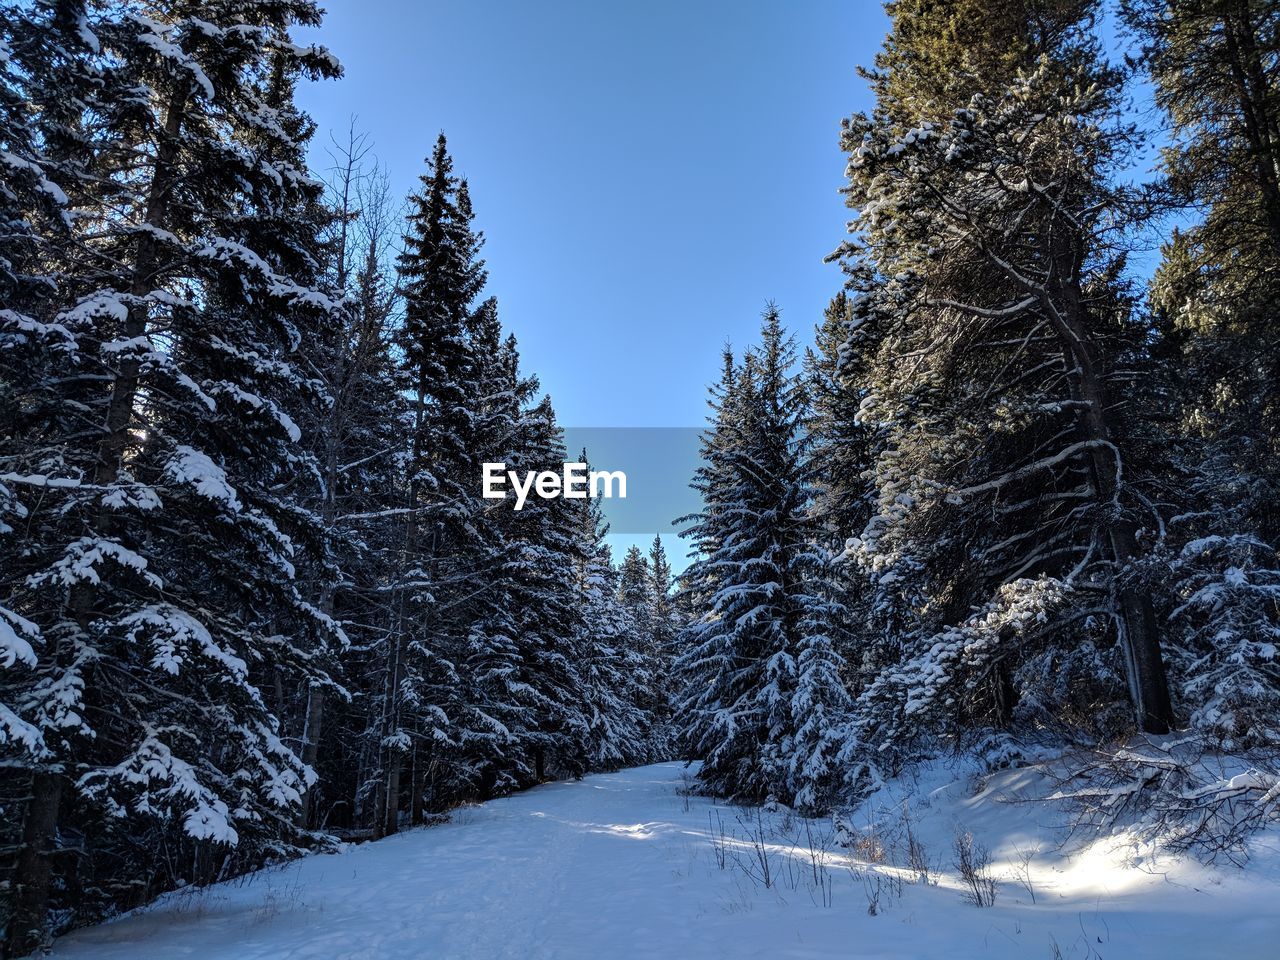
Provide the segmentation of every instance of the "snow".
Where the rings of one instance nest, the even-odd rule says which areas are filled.
[[[24,171],[34,175],[39,189],[54,200],[58,205],[67,205],[68,197],[60,187],[48,180],[40,166],[32,162],[7,151],[0,151],[0,163],[12,169]]]
[[[231,825],[227,805],[203,785],[194,768],[184,760],[174,755],[165,743],[149,733],[126,761],[114,767],[91,771],[78,781],[79,788],[91,797],[101,794],[111,812],[118,817],[151,813],[174,806],[182,807],[184,831],[191,837],[234,846],[238,841],[238,834]],[[136,789],[138,794],[126,807],[115,803],[104,795],[113,781],[120,781]]]
[[[172,34],[172,29],[157,21],[139,14],[130,14],[129,18],[138,26],[144,29],[135,36],[139,42],[155,51],[162,57],[176,66],[186,69],[191,76],[193,82],[208,100],[213,101],[215,94],[213,85],[200,65],[180,47],[169,40],[168,36]]]
[[[124,295],[109,291],[101,291],[79,301],[75,307],[59,315],[59,320],[71,324],[88,323],[100,318],[121,323],[127,319],[128,307]]]
[[[97,569],[108,559],[142,576],[148,584],[157,589],[163,588],[162,580],[147,570],[148,564],[145,558],[117,541],[104,538],[82,537],[67,546],[64,556],[53,566],[54,574],[63,585],[72,586],[78,583],[98,584],[102,582]]]
[[[1167,858],[1123,833],[1063,847],[1059,807],[1017,799],[1049,791],[1029,770],[1004,771],[980,782],[972,762],[938,763],[890,785],[839,823],[798,820],[783,807],[757,812],[679,795],[684,766],[666,763],[546,785],[516,796],[456,811],[451,822],[297,861],[215,887],[177,892],[114,922],[74,933],[56,942],[52,956],[66,960],[160,960],[196,956],[206,960],[357,960],[448,960],[648,958],[996,958],[1061,957],[1272,958],[1280,921],[1273,906],[1280,889],[1280,836],[1261,834],[1245,871]],[[968,832],[991,851],[998,892],[993,908],[966,903],[951,852],[957,832]],[[758,822],[767,833],[766,850],[777,881],[769,890],[748,874],[755,854],[744,827]],[[924,883],[901,860],[907,823],[931,877]],[[876,846],[898,852],[896,861],[874,863]],[[879,885],[880,913],[868,915],[868,896]],[[837,833],[859,853],[833,845]],[[826,863],[815,870],[809,849]]]
[[[145,512],[160,509],[163,503],[153,488],[144,484],[129,483],[108,486],[101,500],[102,505],[108,509],[117,510],[134,509]]]
[[[218,664],[233,678],[242,679],[247,676],[248,668],[242,659],[222,649],[215,641],[205,626],[183,611],[169,604],[148,605],[122,619],[118,625],[127,630],[126,637],[136,643],[140,634],[147,633],[154,651],[151,666],[176,676],[186,661],[186,654],[189,649],[198,649],[203,656]]]
[[[98,54],[101,48],[99,40],[90,27],[87,20],[82,13],[76,20],[76,31],[79,38],[92,53]]]
[[[74,353],[76,347],[76,342],[70,331],[64,325],[56,323],[48,324],[37,321],[32,318],[8,309],[0,309],[0,322],[19,333],[34,334],[39,337],[61,340],[63,348]]]
[[[20,662],[28,666],[35,667],[37,661],[34,651],[27,638],[39,637],[39,631],[35,624],[4,607],[0,607],[0,667],[9,668]]]
[[[174,453],[167,465],[166,471],[177,483],[191,485],[200,496],[222,502],[235,512],[239,512],[241,508],[236,492],[227,479],[224,471],[205,454],[187,445],[177,445]]]

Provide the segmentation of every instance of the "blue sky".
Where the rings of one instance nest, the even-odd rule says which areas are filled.
[[[888,29],[878,0],[806,0],[799,2],[517,0],[330,0],[325,25],[298,38],[326,44],[343,62],[346,75],[336,82],[304,85],[299,99],[319,125],[312,163],[323,170],[331,130],[345,133],[351,121],[369,135],[398,195],[412,190],[439,130],[445,130],[458,171],[468,178],[503,322],[518,336],[525,368],[537,373],[567,427],[699,426],[705,421],[706,385],[718,376],[721,345],[753,343],[766,301],[776,300],[788,325],[806,342],[842,275],[822,258],[843,239],[846,210],[838,193],[845,161],[837,145],[840,118],[871,103],[856,66],[870,63]],[[647,547],[653,534],[620,534],[609,537],[616,558],[633,542]],[[673,559],[685,551],[670,537]]]
[[[445,130],[459,172],[468,177],[504,322],[519,337],[525,366],[539,375],[568,426],[696,426],[704,421],[706,384],[717,376],[721,344],[753,341],[766,300],[777,300],[788,323],[806,337],[841,281],[838,269],[821,260],[842,239],[845,211],[838,193],[844,164],[836,142],[840,118],[870,102],[855,65],[870,62],[888,24],[875,0],[809,0],[799,3],[649,0],[645,2],[330,0],[325,26],[315,35],[343,61],[347,76],[339,81],[305,85],[300,100],[319,124],[314,165],[324,167],[328,131],[345,131],[351,117],[369,134],[398,194],[411,189],[439,130]]]

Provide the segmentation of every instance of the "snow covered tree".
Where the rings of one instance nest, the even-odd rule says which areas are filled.
[[[1280,80],[1273,66],[1280,51],[1280,11],[1253,0],[1125,0],[1122,14],[1141,45],[1139,62],[1149,70],[1157,101],[1172,131],[1163,151],[1157,197],[1165,208],[1196,216],[1190,224],[1173,232],[1150,288],[1150,300],[1165,351],[1167,427],[1169,475],[1160,487],[1160,499],[1172,505],[1160,579],[1170,611],[1175,691],[1181,693],[1192,727],[1233,748],[1275,741],[1275,725],[1264,718],[1275,702],[1277,674],[1273,663],[1274,607],[1263,600],[1272,589],[1273,550],[1280,542],[1280,452],[1273,424],[1280,408],[1280,338],[1277,334],[1280,257]]]
[[[654,718],[654,729],[651,735],[655,757],[667,757],[672,755],[675,734],[672,728],[672,710],[677,691],[677,683],[673,667],[677,654],[676,639],[683,629],[683,618],[673,595],[674,577],[661,536],[656,533],[648,554],[648,589],[649,595],[651,648],[654,665],[649,697]]]
[[[513,536],[516,521],[506,500],[476,519],[478,539],[487,545],[481,573],[485,584],[474,596],[475,606],[459,653],[459,666],[466,686],[464,710],[457,722],[457,748],[450,754],[454,795],[489,799],[533,782],[533,769],[526,755],[537,712],[537,699],[526,679],[524,643],[515,618],[522,599],[525,547]],[[485,300],[471,319],[471,336],[476,364],[475,455],[482,462],[519,463],[523,419],[538,388],[536,379],[521,374],[515,337],[504,336],[495,301]]]
[[[885,642],[868,627],[872,617],[870,582],[857,565],[843,560],[845,543],[865,528],[875,499],[868,477],[872,462],[873,430],[859,417],[866,391],[858,379],[858,354],[850,341],[854,336],[865,337],[869,331],[863,328],[872,280],[868,275],[850,276],[849,288],[832,299],[816,332],[814,346],[805,354],[805,385],[810,399],[806,413],[808,472],[815,493],[811,512],[817,527],[818,547],[829,552],[827,583],[833,601],[849,614],[831,622],[832,640],[847,666],[843,682],[855,692],[877,668]],[[856,289],[860,280],[868,289]]]
[[[790,372],[795,352],[773,307],[765,315],[761,345],[736,366],[727,354],[722,382],[713,390],[714,420],[703,441],[704,461],[693,483],[703,499],[703,508],[688,528],[700,556],[688,571],[686,588],[701,615],[682,634],[679,667],[685,687],[676,716],[690,753],[704,761],[699,778],[715,794],[758,801],[770,796],[816,810],[829,802],[836,778],[834,763],[844,702],[839,659],[830,641],[828,623],[834,612],[820,593],[820,563],[814,550],[801,436],[804,395],[797,377]]]
[[[1185,703],[1192,730],[1207,735],[1228,751],[1280,743],[1280,568],[1274,549],[1255,537],[1239,534],[1230,537],[1212,536],[1188,542],[1171,564],[1180,604],[1171,611],[1171,621],[1181,630],[1172,652],[1174,674],[1179,680],[1177,691]]]
[[[522,684],[532,704],[531,721],[524,732],[520,761],[532,774],[531,782],[542,782],[552,773],[578,777],[587,770],[590,721],[584,706],[584,681],[580,672],[583,607],[576,574],[588,556],[582,536],[582,523],[576,500],[531,498],[520,512],[512,510],[506,515],[508,535],[514,551],[508,565],[512,617],[522,651]],[[549,397],[545,397],[521,417],[515,454],[508,469],[559,471],[567,459],[562,430],[557,422]]]
[[[1113,121],[1122,78],[1101,60],[1093,37],[1093,4],[1068,0],[1035,10],[972,0],[945,9],[921,0],[890,4],[895,26],[871,79],[877,108],[846,122],[843,141],[850,154],[848,194],[857,235],[842,251],[851,271],[874,271],[873,345],[860,336],[862,421],[875,426],[877,509],[849,551],[856,562],[902,599],[880,606],[903,611],[904,668],[873,683],[862,714],[880,716],[861,732],[877,746],[919,730],[1060,720],[1070,712],[1100,718],[1115,693],[1105,685],[1088,704],[1054,701],[1033,677],[1061,675],[1069,662],[1114,661],[1127,686],[1134,724],[1147,731],[1167,731],[1172,717],[1151,593],[1141,568],[1150,546],[1139,539],[1152,514],[1137,485],[1140,462],[1126,454],[1133,412],[1117,401],[1134,367],[1142,364],[1147,331],[1134,315],[1112,247],[1115,219],[1131,207],[1114,176],[1136,140],[1133,130]]]
[[[587,720],[587,758],[593,768],[611,769],[648,760],[653,716],[649,699],[655,665],[650,648],[647,567],[643,554],[633,544],[620,570],[614,569],[605,539],[608,529],[598,500],[588,498],[578,502],[581,555],[576,576],[583,610],[582,631],[578,641],[582,659],[580,670]],[[579,462],[588,462],[584,450]]]
[[[291,102],[294,77],[336,75],[339,66],[325,50],[292,44],[288,29],[321,19],[313,3],[283,0],[246,8],[236,3],[175,3],[160,11],[124,2],[87,11],[78,4],[39,5],[26,16],[49,46],[16,45],[30,106],[50,151],[66,158],[48,176],[67,196],[73,234],[50,322],[75,333],[77,348],[53,374],[74,383],[76,418],[58,423],[57,455],[24,477],[13,494],[28,520],[15,552],[28,558],[23,580],[3,587],[39,642],[34,670],[17,699],[42,734],[21,819],[25,841],[11,880],[10,948],[20,952],[40,943],[55,868],[50,858],[54,838],[86,827],[86,856],[130,863],[136,875],[158,874],[161,884],[206,877],[213,864],[208,845],[218,845],[228,866],[259,863],[288,836],[301,791],[313,775],[284,742],[260,685],[276,668],[307,675],[312,650],[335,632],[331,621],[304,599],[294,578],[296,553],[315,533],[312,518],[290,499],[297,474],[310,472],[292,416],[318,388],[292,362],[304,329],[335,308],[318,286],[317,185],[301,161],[310,128]],[[92,910],[97,893],[61,886],[77,910]],[[49,79],[54,75],[87,81],[61,90]],[[172,849],[160,862],[161,836]]]
[[[639,547],[633,544],[625,554],[619,571],[618,584],[618,597],[629,609],[639,625],[645,630],[652,615],[648,560]]]
[[[1141,45],[1142,63],[1151,71],[1157,101],[1172,125],[1172,141],[1161,153],[1168,201],[1204,212],[1203,220],[1173,234],[1155,285],[1156,298],[1176,325],[1211,340],[1220,351],[1230,349],[1242,360],[1250,347],[1258,356],[1252,362],[1233,367],[1236,391],[1266,388],[1256,379],[1269,377],[1274,385],[1276,264],[1280,249],[1280,81],[1273,66],[1280,51],[1280,10],[1260,0],[1123,0],[1122,12]]]
[[[810,402],[805,425],[810,437],[810,458],[814,466],[815,500],[813,511],[832,546],[843,546],[845,540],[862,529],[869,517],[871,492],[864,475],[870,465],[869,429],[858,416],[865,393],[857,379],[847,345],[863,317],[857,312],[866,302],[842,290],[829,304],[816,331],[814,346],[805,353],[805,384]]]
[[[459,680],[447,629],[438,612],[445,605],[444,583],[456,580],[456,566],[467,564],[455,549],[466,542],[479,469],[470,440],[470,384],[474,368],[468,337],[468,322],[487,275],[478,254],[484,239],[472,227],[473,216],[466,183],[454,176],[444,134],[439,135],[419,192],[410,198],[408,227],[398,265],[405,305],[399,337],[412,399],[405,523],[394,619],[387,640],[378,745],[381,753],[372,809],[375,836],[396,831],[402,797],[401,774],[406,760],[432,750],[450,746]]]
[[[387,589],[403,523],[402,453],[408,419],[404,377],[391,350],[398,319],[399,295],[389,268],[394,240],[400,226],[384,172],[368,163],[370,148],[367,136],[352,133],[335,148],[326,198],[332,212],[325,234],[325,279],[341,297],[341,309],[307,334],[301,350],[309,372],[324,385],[324,396],[302,413],[299,422],[306,446],[316,462],[320,482],[304,501],[324,526],[324,539],[310,550],[300,573],[321,612],[339,619],[355,650],[330,650],[323,660],[329,677],[311,677],[290,701],[290,730],[301,744],[301,758],[321,776],[305,795],[299,821],[302,826],[352,806],[360,763],[354,755],[366,732],[361,714],[353,724],[346,708],[331,717],[329,707],[349,704],[353,695],[367,702],[368,649],[375,647],[387,621]]]

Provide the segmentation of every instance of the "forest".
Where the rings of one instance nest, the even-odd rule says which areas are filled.
[[[1280,5],[1250,0],[888,0],[891,30],[875,63],[861,69],[875,106],[838,123],[850,232],[830,239],[844,281],[801,343],[769,303],[755,345],[724,351],[693,483],[703,507],[683,522],[692,562],[659,537],[615,560],[598,500],[486,498],[482,464],[556,473],[591,454],[567,449],[557,415],[487,286],[482,219],[440,133],[407,200],[396,196],[357,129],[338,137],[331,169],[311,169],[315,125],[296,101],[300,83],[338,81],[343,67],[325,47],[298,45],[290,32],[323,21],[314,0],[0,0],[0,891],[4,956],[19,956],[176,889],[213,883],[344,842],[367,842],[542,783],[667,760],[698,761],[698,793],[829,816],[928,758],[964,752],[994,770],[1018,767],[1048,746],[1080,758],[1070,776],[1088,818],[1151,810],[1173,844],[1219,851],[1280,816]],[[1249,779],[1206,775],[1205,756],[1244,758]]]

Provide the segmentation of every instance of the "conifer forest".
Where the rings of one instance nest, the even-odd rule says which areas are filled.
[[[614,551],[606,500],[570,496],[490,497],[480,481],[488,463],[524,473],[584,462],[516,338],[539,319],[502,309],[486,258],[485,216],[445,134],[426,123],[417,186],[401,197],[360,129],[322,130],[298,101],[303,86],[346,83],[315,0],[0,0],[0,956],[264,957],[939,956],[1275,956],[1280,799],[1280,5],[1272,0],[887,0],[880,52],[857,68],[870,107],[830,121],[833,205],[849,225],[827,237],[830,305],[817,317],[766,302],[751,343],[726,345],[699,410],[698,510],[666,534]],[[320,879],[263,914],[254,953],[224,925],[180,941],[110,939],[130,923],[214,923],[171,906],[184,896],[246,897],[273,876],[345,875],[342,857],[364,857],[415,893],[418,931],[360,953],[335,942],[291,953],[307,927],[341,926],[325,907],[298,919]],[[1132,920],[1150,954],[1082,930],[1098,893],[1050,886],[1086,857],[1064,837],[1117,837],[1229,890],[1241,916],[1186,913],[1179,952]],[[635,875],[618,899],[663,928],[655,887],[697,883],[761,905],[704,906],[706,940],[667,942],[634,919],[575,935],[574,906]],[[623,867],[657,845],[669,820],[700,866]],[[813,953],[733,933],[798,915]],[[614,844],[575,862],[564,838],[531,846],[546,818],[577,824],[574,843]],[[1025,818],[1044,867],[999,842],[1000,817]],[[938,942],[889,940],[910,900]],[[1008,911],[1009,936],[984,946],[976,906]],[[475,917],[454,922],[443,898],[475,886]],[[506,953],[474,938],[511,915]],[[1129,854],[1106,867],[1118,887],[1143,870]],[[997,787],[1027,802],[986,813]]]

